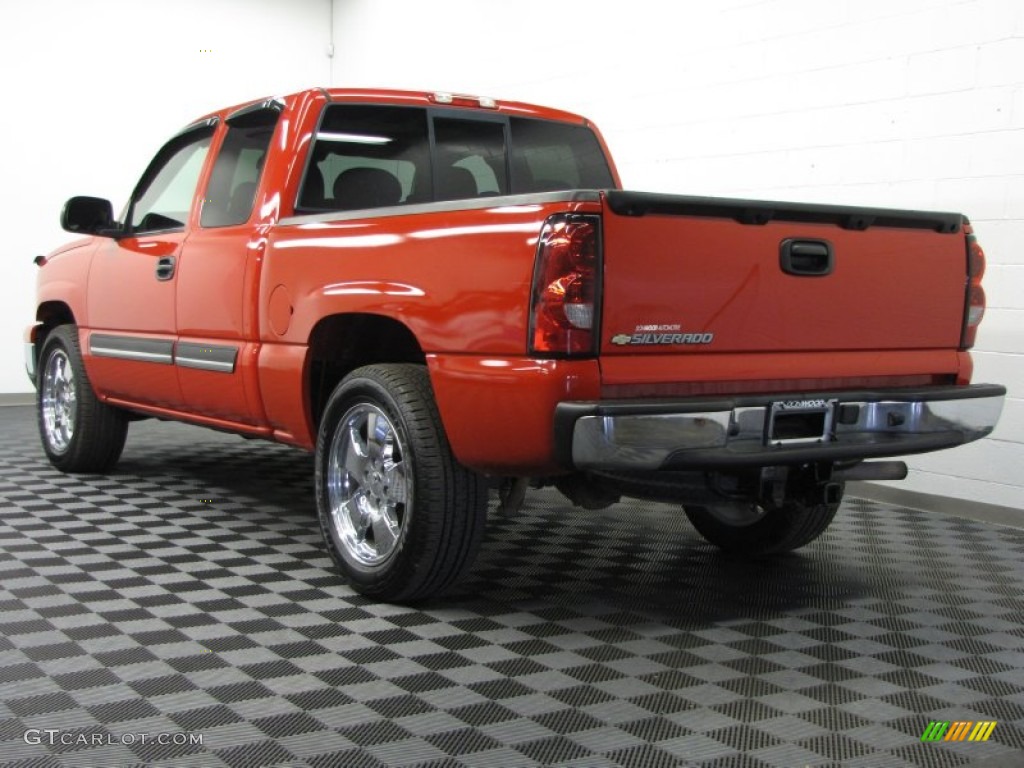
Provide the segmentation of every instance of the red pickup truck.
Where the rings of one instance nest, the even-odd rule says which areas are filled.
[[[576,504],[597,509],[628,495],[678,503],[703,537],[723,548],[756,556],[793,550],[820,536],[835,515],[847,479],[902,478],[907,467],[900,461],[864,461],[951,447],[988,435],[999,419],[1005,388],[971,384],[970,348],[984,310],[984,255],[960,214],[691,197],[624,191],[598,130],[583,117],[530,105],[440,93],[316,89],[217,111],[187,126],[157,153],[117,219],[108,200],[75,196],[63,207],[62,227],[84,237],[40,259],[36,321],[25,334],[28,372],[37,387],[41,441],[52,464],[66,472],[107,472],[119,460],[129,421],[144,417],[180,420],[314,450],[319,520],[332,556],[355,589],[385,600],[419,599],[445,589],[469,567],[481,540],[490,486],[506,509],[516,506],[529,486],[554,485]]]

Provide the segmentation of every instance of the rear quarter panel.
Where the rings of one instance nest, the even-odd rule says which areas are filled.
[[[305,344],[314,326],[322,318],[339,313],[377,313],[400,321],[412,331],[425,353],[445,352],[481,355],[523,355],[526,349],[531,280],[538,234],[546,217],[556,212],[582,209],[586,204],[568,202],[507,204],[497,199],[493,206],[461,208],[452,206],[419,212],[397,209],[392,213],[323,221],[309,217],[276,228],[269,239],[260,291],[260,308],[279,307],[282,290],[289,297],[292,310],[287,329],[271,323],[272,312],[261,312],[260,337],[268,343]]]
[[[459,430],[455,422],[482,422],[497,404],[472,395],[486,389],[501,390],[509,372],[486,362],[520,359],[526,355],[531,283],[538,235],[546,218],[553,213],[592,208],[598,204],[562,201],[537,203],[495,198],[493,205],[478,201],[375,212],[360,216],[308,217],[282,222],[268,239],[259,294],[261,351],[260,385],[270,426],[306,446],[314,438],[304,404],[308,339],[319,321],[328,316],[353,313],[381,315],[400,322],[411,331],[429,360],[438,402],[457,457],[471,459],[464,447],[474,429]],[[543,448],[524,448],[531,457],[549,453],[550,434],[523,419],[511,425],[531,434],[528,443],[543,443]],[[466,365],[443,362],[444,357],[465,359]],[[551,371],[538,369],[538,378],[549,381]],[[472,449],[482,468],[486,463],[478,450]]]

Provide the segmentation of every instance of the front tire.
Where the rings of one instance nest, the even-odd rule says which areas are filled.
[[[120,458],[126,439],[128,423],[126,414],[99,401],[88,379],[82,359],[76,325],[62,325],[53,330],[43,344],[37,383],[37,417],[44,451],[53,466],[66,473],[102,473],[111,470]]]
[[[409,601],[429,597],[449,587],[468,570],[478,550],[486,520],[487,490],[482,478],[463,467],[453,458],[433,397],[429,377],[424,366],[405,364],[370,365],[353,371],[338,385],[326,405],[316,444],[316,492],[320,526],[332,557],[352,587],[366,596],[389,601]]]
[[[839,507],[840,503],[811,503],[798,499],[787,499],[779,506],[764,508],[750,502],[723,503],[721,507],[686,506],[684,511],[694,528],[709,542],[730,553],[753,556],[781,554],[803,547],[818,538],[832,522]]]

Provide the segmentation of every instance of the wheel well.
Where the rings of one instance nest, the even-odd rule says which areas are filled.
[[[47,337],[54,328],[66,324],[75,324],[75,318],[69,306],[63,302],[55,301],[42,303],[37,309],[36,320],[43,325],[36,334],[35,345],[36,354],[38,355]]]
[[[347,314],[327,317],[318,322],[310,336],[309,349],[309,363],[307,367],[310,413],[314,425],[318,425],[326,402],[337,385],[349,372],[361,366],[378,363],[410,363],[425,364],[425,356],[416,338],[407,326],[391,318],[370,314]]]

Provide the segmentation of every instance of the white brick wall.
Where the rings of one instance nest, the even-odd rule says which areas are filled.
[[[1024,508],[1024,214],[1024,4],[1016,0],[849,0],[737,0],[714,2],[530,0],[499,4],[459,0],[335,0],[335,84],[458,90],[549,104],[587,114],[603,129],[626,186],[648,190],[956,210],[969,214],[988,255],[990,308],[978,338],[975,379],[1006,384],[1011,394],[1000,428],[989,440],[950,451],[911,459],[912,475],[900,487]]]
[[[976,445],[912,460],[913,475],[902,487],[1024,508],[1024,256],[1024,4],[1016,0],[719,0],[713,2],[646,0],[518,0],[514,4],[465,0],[334,0],[334,66],[323,57],[329,1],[300,3],[282,0],[130,3],[125,0],[54,0],[50,4],[0,3],[0,65],[13,75],[5,94],[27,120],[8,120],[1,150],[9,183],[0,187],[0,206],[17,225],[6,229],[0,285],[0,318],[7,330],[0,339],[0,392],[24,392],[19,334],[30,312],[34,273],[29,258],[65,240],[55,221],[63,199],[78,192],[111,196],[119,207],[146,160],[167,135],[198,112],[272,91],[322,84],[459,90],[544,103],[587,114],[603,128],[626,186],[647,190],[962,210],[970,215],[989,256],[989,310],[975,349],[976,380],[1003,382],[1011,392],[1002,423],[993,437]],[[111,17],[161,32],[156,47],[116,32]],[[69,126],[92,151],[65,158]],[[202,59],[198,49],[209,46],[216,54]]]
[[[275,92],[286,92],[327,82],[331,65],[326,56],[331,0],[297,3],[286,0],[149,0],[140,3],[129,0],[48,0],[44,2],[0,1],[0,70],[3,74],[4,111],[0,133],[0,209],[3,213],[0,259],[0,393],[26,393],[32,389],[24,370],[22,332],[34,317],[36,268],[31,259],[75,238],[59,228],[59,214],[66,199],[77,194],[108,197],[119,212],[152,155],[175,132],[202,113]]]

